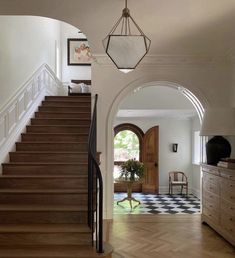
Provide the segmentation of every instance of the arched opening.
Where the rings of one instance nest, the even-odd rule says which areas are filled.
[[[179,85],[174,83],[164,82],[157,82],[145,83],[137,85],[135,81],[133,84],[128,85],[128,87],[123,90],[116,98],[111,110],[109,118],[109,122],[113,121],[112,123],[114,127],[118,125],[117,121],[115,121],[115,117],[118,111],[121,115],[126,116],[128,112],[130,113],[134,110],[127,110],[129,109],[119,111],[122,103],[126,96],[132,96],[146,88],[154,86],[156,87],[161,86],[159,87],[164,87],[176,92],[176,93],[185,96],[182,98],[189,100],[191,107],[194,111],[194,115],[198,118],[198,127],[200,127],[201,121],[203,116],[204,110],[203,106],[208,103],[202,98],[202,102],[189,90]],[[136,116],[134,120],[128,120],[121,117],[120,118],[119,124],[129,122],[134,124],[141,128],[144,132],[149,128],[141,127]],[[198,169],[198,163],[197,166],[197,170],[199,171],[197,175],[199,183],[200,185],[200,169]],[[172,149],[173,140],[168,146],[168,150]],[[139,113],[139,111],[137,107],[139,102],[140,104],[141,102],[139,98],[135,107]],[[161,162],[162,155],[160,151],[160,158],[159,162],[161,167],[162,160]],[[161,170],[160,172],[160,185],[162,180]],[[167,192],[165,185],[165,189],[160,186],[160,194],[163,188]],[[160,128],[160,143],[161,141],[161,126]],[[182,151],[182,144],[181,146],[181,150],[178,151],[178,153]],[[190,140],[194,136],[190,135]],[[191,159],[191,154],[187,157]],[[169,159],[169,164],[173,163]],[[198,132],[195,135],[199,137]],[[165,183],[167,179],[165,174]],[[200,197],[200,188],[198,194]],[[187,151],[191,153],[191,150],[191,149]],[[195,148],[191,145],[190,148]],[[192,180],[191,175],[189,180]],[[172,124],[172,128],[175,126]],[[114,189],[110,190],[114,192]],[[108,179],[109,183],[111,180]],[[178,110],[176,110],[177,115]],[[107,176],[112,176],[111,174]],[[199,140],[199,144],[201,144],[200,142]],[[108,127],[112,130],[109,126]],[[110,147],[111,145],[107,146]],[[109,170],[113,171],[112,169]],[[200,94],[197,95],[200,96]],[[172,155],[172,153],[169,154]],[[196,145],[195,147],[196,150]],[[109,168],[109,164],[108,165]]]
[[[129,157],[127,158],[134,158],[141,161],[142,159],[142,154],[143,136],[144,134],[142,130],[137,126],[133,124],[128,123],[124,123],[114,127],[114,139],[121,133],[125,132],[131,137],[126,140],[130,140],[129,143],[131,143],[132,142],[130,138],[132,138],[136,142],[136,146],[134,146],[135,150],[133,153],[129,153],[128,155]],[[122,159],[123,162],[126,159]],[[124,138],[123,136],[122,139]]]
[[[144,133],[139,127],[133,124],[125,123],[119,125],[114,128],[114,171],[113,169],[114,175],[114,192],[122,192],[126,190],[126,186],[118,180],[120,176],[120,166],[126,161],[130,159],[134,159],[142,162],[143,146],[143,137]],[[141,192],[142,188],[142,183],[134,183],[133,187],[133,191],[137,192]]]

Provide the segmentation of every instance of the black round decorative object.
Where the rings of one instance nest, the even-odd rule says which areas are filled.
[[[230,144],[224,137],[220,136],[215,136],[209,140],[206,145],[207,163],[208,164],[213,165],[217,165],[221,158],[225,158],[230,157],[231,153],[231,146]]]

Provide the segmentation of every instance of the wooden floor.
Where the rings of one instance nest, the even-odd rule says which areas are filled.
[[[109,234],[107,237],[114,248],[113,258],[167,258],[235,258],[235,249],[207,225],[202,225],[200,219],[200,215],[115,215],[113,222],[110,222],[109,227]]]

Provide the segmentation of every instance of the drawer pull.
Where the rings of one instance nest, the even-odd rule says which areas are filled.
[[[230,218],[230,221],[233,221],[233,218]]]
[[[230,186],[231,187],[233,187],[232,183]]]

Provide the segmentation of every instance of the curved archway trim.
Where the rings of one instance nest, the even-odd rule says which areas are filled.
[[[194,92],[179,84],[174,82],[164,81],[157,81],[155,76],[151,76],[147,78],[139,78],[133,81],[128,84],[117,94],[112,103],[110,107],[106,122],[106,133],[107,131],[106,145],[107,157],[105,166],[108,171],[113,171],[114,158],[113,154],[113,150],[114,146],[113,141],[114,134],[113,127],[114,119],[118,110],[118,106],[123,99],[131,92],[135,89],[139,87],[156,86],[165,86],[174,88],[178,90],[188,98],[192,103],[195,107],[199,116],[200,121],[203,116],[204,112],[204,107],[209,106],[209,104],[207,100],[199,90],[194,89]],[[113,214],[112,209],[113,211],[113,194],[112,196],[113,190],[113,177],[112,173],[107,173],[106,183],[107,187],[107,213],[107,217],[112,218]]]

